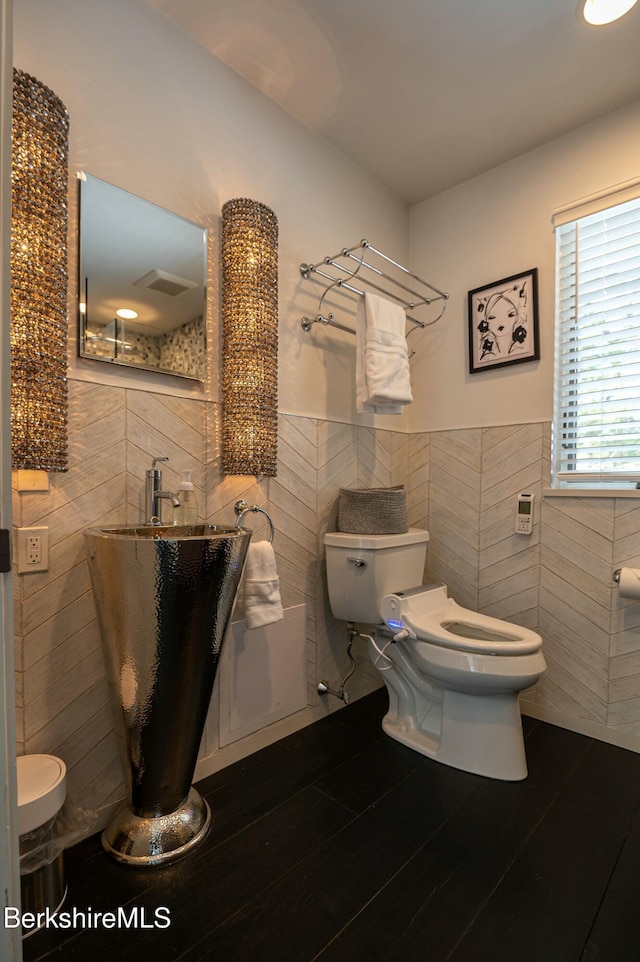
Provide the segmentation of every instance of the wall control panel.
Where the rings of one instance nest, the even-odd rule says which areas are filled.
[[[515,523],[515,534],[530,535],[532,532],[534,495],[529,493],[522,493],[517,496],[516,516]]]

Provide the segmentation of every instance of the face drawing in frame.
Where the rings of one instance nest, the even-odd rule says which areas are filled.
[[[512,276],[469,292],[469,323],[470,369],[472,373],[483,369],[522,361],[539,359],[537,308],[537,268],[525,273]]]

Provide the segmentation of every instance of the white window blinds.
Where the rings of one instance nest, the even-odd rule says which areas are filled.
[[[585,209],[590,211],[608,201],[600,194],[595,203],[577,206],[572,220],[566,209],[556,218],[556,336],[553,453],[555,482],[561,485],[578,484],[585,486],[633,486],[640,478],[640,196],[618,204],[619,194],[608,195],[611,206],[581,215]]]

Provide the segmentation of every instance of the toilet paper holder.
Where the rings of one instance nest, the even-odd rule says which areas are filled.
[[[640,602],[640,567],[622,567],[614,571],[613,576],[614,586],[617,586],[620,599],[629,599],[635,601],[636,605]]]
[[[636,597],[635,590],[632,595],[626,594],[627,588],[623,591],[623,581],[627,576],[625,572],[631,573],[640,585],[640,567],[630,568],[622,567],[614,570],[612,578],[614,582],[619,588],[624,597]]]

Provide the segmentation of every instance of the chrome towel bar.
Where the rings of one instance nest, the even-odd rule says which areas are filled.
[[[359,296],[364,296],[364,287],[370,288],[399,303],[406,313],[442,300],[442,308],[437,316],[429,320],[423,320],[407,313],[407,320],[414,325],[408,333],[431,326],[439,320],[445,312],[449,295],[411,271],[363,239],[358,245],[348,248],[316,264],[300,264],[300,273],[303,278],[310,279],[315,275],[329,281],[321,294],[316,315],[312,317],[302,317],[301,322],[302,329],[309,332],[315,323],[331,326],[352,334],[356,333],[354,329],[335,321],[333,313],[323,314],[324,299],[330,291],[337,288],[346,290]],[[389,272],[367,261],[367,253],[378,257],[414,282],[409,286]],[[348,275],[344,278],[328,272],[326,266]],[[366,270],[375,275],[379,282],[367,277]],[[352,282],[357,276],[361,287],[355,286]]]
[[[269,543],[273,544],[275,531],[273,522],[268,512],[263,508],[257,505],[249,506],[246,501],[241,499],[235,503],[234,509],[237,517],[236,526],[239,530],[246,530],[242,525],[245,515],[251,512],[264,514],[269,524],[270,530]]]

